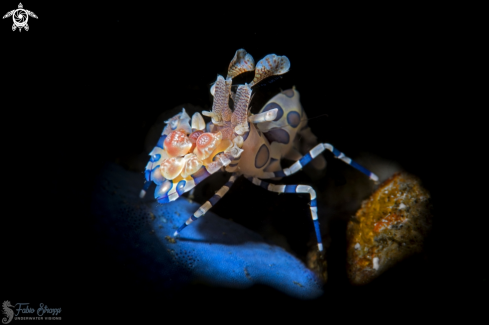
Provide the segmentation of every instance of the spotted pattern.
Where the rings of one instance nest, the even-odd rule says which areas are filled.
[[[259,169],[263,167],[268,162],[269,158],[269,150],[268,148],[264,143],[259,149],[255,158],[255,168]]]
[[[276,103],[272,102],[272,103],[267,104],[263,110],[261,111],[262,113],[273,109],[276,108],[278,109],[277,115],[275,119],[272,121],[277,121],[283,116],[284,112],[281,106]]]
[[[156,198],[159,203],[167,203],[169,202],[168,195],[169,191],[171,190],[173,186],[173,182],[170,180],[166,180],[166,181],[156,187],[155,192],[155,200]]]
[[[151,155],[150,161],[152,162],[156,162],[161,158],[161,154],[156,154],[152,156]]]
[[[162,148],[160,149],[164,149],[164,140],[166,139],[167,135],[161,135],[156,145],[156,146]]]
[[[185,191],[184,191],[186,183],[186,181],[185,180],[181,180],[177,185],[176,190],[178,194],[178,195],[182,195]]]
[[[287,97],[292,98],[294,95],[294,91],[292,89],[288,89],[288,90],[283,91],[283,95],[284,93]]]
[[[159,165],[155,167],[154,168],[151,172],[151,176],[150,177],[153,182],[158,185],[162,184],[166,179],[163,176],[161,172],[160,165]]]
[[[288,144],[290,140],[290,136],[288,132],[283,129],[279,128],[274,128],[267,131],[269,132],[264,133],[265,136],[268,140],[270,144],[275,141],[276,142],[284,144]]]
[[[301,118],[299,113],[295,111],[292,111],[287,114],[287,121],[289,125],[295,128],[300,124]]]

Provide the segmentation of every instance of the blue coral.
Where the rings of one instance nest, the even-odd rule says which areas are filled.
[[[248,288],[256,284],[264,284],[297,298],[312,299],[322,295],[322,284],[319,278],[300,261],[280,247],[266,243],[262,237],[238,224],[219,217],[210,212],[185,229],[175,241],[172,236],[176,228],[186,220],[201,206],[183,197],[171,203],[159,204],[149,196],[142,200],[137,196],[144,178],[141,174],[128,171],[117,165],[111,164],[105,167],[99,177],[92,204],[92,210],[99,218],[104,237],[118,248],[121,258],[130,260],[143,275],[165,289],[172,288],[177,289],[194,281],[220,287],[237,288]]]

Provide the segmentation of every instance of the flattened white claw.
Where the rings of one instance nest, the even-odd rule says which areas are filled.
[[[204,120],[202,116],[199,112],[195,112],[192,117],[192,121],[191,125],[193,130],[197,130],[199,131],[204,130],[206,125]]]

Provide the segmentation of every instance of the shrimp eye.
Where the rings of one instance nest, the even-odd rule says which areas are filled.
[[[164,141],[164,147],[166,151],[170,156],[174,157],[179,156],[183,156],[189,152],[192,146],[192,144],[184,131],[177,130],[171,132]]]
[[[220,131],[216,133],[204,133],[199,136],[196,141],[196,146],[194,150],[194,154],[196,155],[199,160],[203,160],[209,157],[211,154],[220,143],[222,139],[222,135]]]

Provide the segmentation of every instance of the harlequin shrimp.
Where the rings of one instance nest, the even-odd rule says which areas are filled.
[[[279,180],[297,172],[312,161],[319,169],[325,166],[325,160],[320,154],[325,150],[331,151],[336,158],[340,159],[368,176],[372,181],[377,181],[378,177],[343,154],[328,143],[318,143],[307,124],[307,117],[299,101],[299,94],[295,88],[283,91],[274,97],[255,116],[250,113],[249,106],[253,87],[266,78],[288,72],[290,65],[288,57],[271,54],[266,56],[255,65],[253,57],[241,48],[229,64],[227,78],[219,75],[210,90],[214,98],[212,111],[195,112],[191,119],[185,110],[168,120],[156,145],[150,153],[151,157],[146,167],[145,174],[146,182],[140,194],[141,199],[146,193],[152,181],[156,184],[155,197],[159,203],[167,203],[173,201],[196,186],[203,180],[219,170],[231,173],[229,181],[195,212],[174,234],[175,237],[187,226],[202,216],[226,194],[237,178],[242,175],[254,184],[275,193],[305,193],[310,195],[310,210],[315,229],[319,251],[323,250],[322,240],[319,228],[315,190],[310,185],[277,185],[262,180],[265,179]],[[232,91],[232,78],[248,71],[255,71],[254,78],[250,84],[238,85],[236,92]],[[290,167],[281,169],[281,158],[296,160]],[[299,153],[304,151],[304,141],[301,148],[300,137],[304,139],[310,150],[303,156]],[[202,115],[212,118],[210,122],[206,124]],[[229,107],[230,97],[235,106],[233,110]]]

